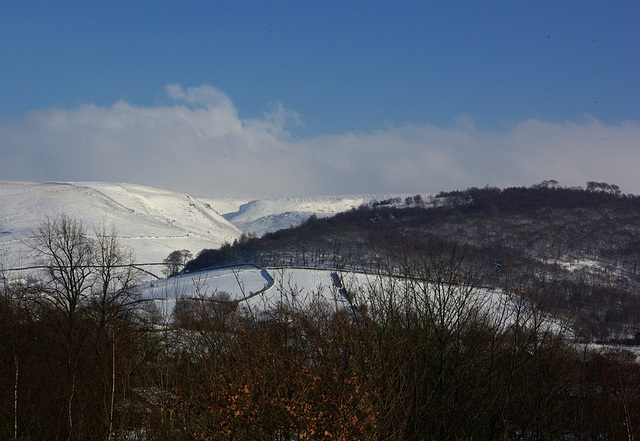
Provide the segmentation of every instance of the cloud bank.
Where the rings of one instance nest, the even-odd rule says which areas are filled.
[[[433,192],[488,185],[497,186],[530,185],[546,179],[556,179],[563,185],[584,185],[589,180],[616,183],[626,193],[640,194],[640,124],[636,122],[608,125],[589,117],[579,122],[554,123],[531,119],[499,132],[476,128],[472,121],[461,117],[455,126],[441,127],[427,124],[392,127],[370,133],[353,132],[301,139],[293,137],[288,129],[300,119],[296,113],[277,103],[260,118],[242,119],[230,98],[220,90],[209,85],[185,89],[176,83],[164,88],[170,104],[140,108],[120,100],[108,108],[87,104],[70,110],[52,109],[32,111],[20,118],[0,122],[1,180],[101,181],[138,183],[203,196],[279,197],[328,194]]]

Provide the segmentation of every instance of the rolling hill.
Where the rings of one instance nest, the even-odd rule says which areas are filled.
[[[122,183],[0,181],[0,263],[6,267],[32,265],[37,259],[25,243],[45,218],[64,213],[80,220],[89,233],[96,227],[104,225],[108,229],[114,228],[122,245],[130,247],[139,263],[159,263],[174,250],[188,249],[195,255],[203,249],[217,248],[226,243],[231,243],[245,233],[258,236],[301,224],[312,216],[325,217],[382,199],[388,196],[359,195],[355,196],[331,196],[312,198],[291,198],[254,200],[222,197],[198,197],[145,186]]]
[[[114,228],[122,244],[132,249],[138,262],[161,262],[172,250],[187,249],[195,253],[206,247],[216,247],[240,237],[243,232],[229,222],[208,203],[191,196],[139,185],[103,183],[18,182],[2,181],[0,185],[0,253],[4,265],[10,266],[32,264],[36,258],[25,243],[46,217],[54,217],[62,213],[80,220],[89,233],[96,227],[103,225],[108,229]]]

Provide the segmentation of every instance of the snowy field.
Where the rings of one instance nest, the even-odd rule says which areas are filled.
[[[361,273],[336,274],[329,270],[265,268],[247,266],[205,271],[146,283],[140,286],[143,297],[153,301],[167,323],[172,319],[177,299],[183,298],[210,299],[221,293],[229,293],[229,300],[238,301],[239,307],[249,309],[254,312],[272,310],[283,303],[301,310],[318,303],[333,310],[356,308],[363,303],[379,301],[379,297],[371,297],[372,292],[394,295],[385,298],[401,306],[403,299],[403,282],[399,279]],[[439,298],[433,289],[428,294],[433,302],[445,305],[447,321],[453,327],[460,312],[469,307],[475,307],[497,327],[509,326],[518,318],[526,323],[573,338],[573,332],[562,324],[548,318],[517,298],[505,294],[501,291],[478,288],[465,298],[463,307],[461,301],[454,301],[456,295],[465,289],[449,289],[445,292],[453,295],[449,299]],[[346,291],[352,295],[354,306],[347,300]]]
[[[166,322],[173,314],[176,303],[179,298],[211,299],[222,293],[229,295],[229,300],[238,301],[241,308],[249,308],[254,311],[263,311],[271,309],[282,303],[296,304],[300,308],[310,305],[312,301],[320,299],[328,304],[343,307],[347,300],[340,294],[331,277],[331,271],[325,270],[283,269],[262,269],[250,266],[237,267],[211,270],[165,279],[150,281],[140,286],[143,298],[153,300]]]

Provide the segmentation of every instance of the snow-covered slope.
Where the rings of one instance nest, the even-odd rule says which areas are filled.
[[[161,262],[173,250],[189,249],[194,255],[206,248],[217,248],[226,242],[231,243],[244,232],[259,235],[299,225],[311,216],[326,217],[366,204],[382,201],[403,205],[405,195],[373,195],[331,196],[299,198],[263,199],[254,200],[222,197],[195,197],[155,188],[129,184],[86,182],[42,182],[0,181],[0,266],[17,267],[36,263],[37,258],[24,243],[46,218],[64,213],[80,220],[90,233],[97,227],[104,225],[108,230],[114,228],[122,244],[132,249],[138,263]]]
[[[108,230],[114,228],[123,245],[131,247],[138,262],[161,262],[172,250],[187,249],[195,254],[204,248],[216,248],[226,242],[231,242],[241,235],[241,231],[226,220],[206,202],[191,196],[139,185],[100,183],[56,183],[0,181],[0,255],[3,265],[15,266],[33,263],[35,258],[24,243],[47,216],[52,217],[64,213],[80,220],[89,232],[103,224]]]
[[[244,231],[261,236],[265,233],[300,225],[311,216],[326,217],[358,207],[363,204],[370,204],[374,202],[393,198],[403,202],[405,195],[351,195],[349,196],[323,196],[308,198],[295,198],[263,199],[255,200],[239,205],[236,211],[219,211],[225,218]],[[217,206],[217,202],[212,202],[212,205]]]
[[[153,301],[166,322],[173,320],[176,301],[181,298],[210,299],[223,292],[228,295],[228,300],[239,302],[240,308],[248,308],[254,313],[271,310],[283,305],[302,309],[320,305],[338,309],[351,309],[351,304],[336,285],[336,277],[351,294],[357,293],[357,304],[376,302],[375,296],[382,292],[397,290],[395,307],[399,310],[407,305],[403,299],[406,286],[402,279],[394,279],[374,274],[356,273],[332,274],[331,270],[264,268],[241,266],[232,268],[223,268],[188,274],[177,277],[149,282],[140,286],[142,297]],[[518,320],[525,326],[537,325],[571,339],[576,338],[572,330],[559,321],[547,316],[516,297],[507,295],[501,290],[477,288],[465,302],[467,307],[475,309],[497,328],[508,327]],[[442,294],[451,296],[450,302],[435,302],[432,307],[444,307],[449,318],[459,314],[461,304],[452,300],[459,295],[466,295],[463,287],[459,290],[429,290],[433,298]],[[414,301],[421,302],[422,297],[409,299],[409,306]]]

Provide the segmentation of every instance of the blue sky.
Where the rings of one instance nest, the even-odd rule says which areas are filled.
[[[277,196],[307,194],[435,191],[486,185],[530,185],[544,179],[556,179],[566,185],[583,185],[589,179],[618,183],[625,192],[640,193],[640,181],[630,163],[640,159],[640,25],[639,1],[453,1],[449,2],[329,1],[216,2],[196,1],[61,2],[8,0],[0,6],[0,147],[12,161],[0,166],[0,179],[128,181],[198,194]],[[268,179],[256,179],[265,169],[278,171]],[[180,154],[201,158],[193,163]],[[299,177],[285,167],[297,167]],[[123,165],[137,159],[137,167]]]

